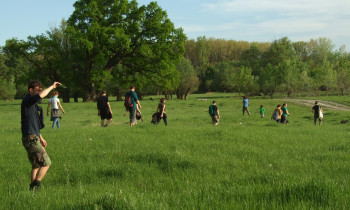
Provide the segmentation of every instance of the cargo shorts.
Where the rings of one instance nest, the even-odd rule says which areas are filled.
[[[215,123],[219,123],[219,116],[217,115],[211,115],[212,119],[212,123],[215,124]]]
[[[32,169],[38,168],[44,166],[49,166],[51,165],[51,161],[45,149],[42,145],[40,141],[40,137],[39,136],[34,134],[29,134],[31,135],[23,135],[22,138],[22,143],[25,148],[27,152],[28,158],[30,162],[32,165]]]
[[[130,116],[129,114],[130,122],[131,123],[136,123],[136,109],[130,108],[129,110]]]

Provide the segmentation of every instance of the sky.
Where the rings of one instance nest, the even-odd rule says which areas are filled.
[[[293,41],[307,41],[321,37],[329,38],[335,46],[334,50],[339,49],[342,45],[346,45],[346,51],[350,51],[350,0],[254,0],[160,0],[156,1],[161,8],[166,11],[170,20],[174,23],[176,28],[183,28],[185,33],[189,39],[196,39],[201,36],[209,38],[219,38],[230,40],[254,42],[270,42],[283,37],[287,37]],[[62,19],[68,19],[74,10],[74,0],[0,0],[0,46],[4,46],[7,39],[15,38],[26,41],[28,36],[34,36],[45,33],[52,27],[59,26]],[[149,4],[152,0],[136,0],[141,5]]]

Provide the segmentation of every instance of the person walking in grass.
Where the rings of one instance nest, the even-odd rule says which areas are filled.
[[[251,113],[250,114],[248,107],[249,103],[249,99],[245,96],[243,98],[242,104],[243,102],[243,117],[246,111],[250,117]]]
[[[278,125],[281,121],[281,117],[282,113],[283,113],[281,109],[281,105],[279,104],[278,104],[276,109],[274,111],[272,117],[271,115],[271,120],[276,120],[276,121]]]
[[[283,113],[281,117],[281,123],[285,124],[289,124],[288,117],[289,115],[290,117],[290,113],[288,112],[287,103],[285,103],[283,104],[281,109]]]
[[[40,188],[42,180],[46,174],[51,164],[51,161],[45,149],[47,143],[40,133],[40,129],[44,128],[43,119],[43,114],[39,115],[38,111],[41,107],[38,106],[38,102],[43,98],[47,96],[51,90],[62,84],[58,82],[55,82],[49,87],[43,90],[42,84],[39,81],[35,80],[28,83],[28,94],[26,94],[22,100],[21,107],[21,123],[22,139],[22,143],[26,150],[28,155],[29,160],[32,166],[30,177],[31,181],[29,190],[36,190]]]
[[[167,125],[167,116],[165,111],[166,107],[165,103],[166,101],[166,99],[165,98],[161,98],[160,101],[160,103],[158,104],[156,112],[158,113],[159,117],[157,119],[158,123],[157,121],[158,124],[161,120],[162,118],[166,127]]]
[[[101,91],[100,95],[97,101],[98,115],[101,119],[101,126],[103,127],[107,127],[112,121],[112,117],[113,113],[110,105],[108,97],[106,95],[106,91],[102,90],[104,91]],[[106,125],[105,123],[105,119],[107,119]]]
[[[60,103],[60,100],[58,99],[59,93],[60,92],[57,91],[53,92],[52,97],[48,102],[47,113],[47,117],[49,114],[50,106],[52,107],[51,110],[51,121],[53,121],[52,128],[56,128],[55,127],[57,124],[57,128],[60,128],[60,123],[59,119],[61,119],[61,115],[59,109],[59,107],[62,111],[64,115],[65,113],[65,112],[62,107]]]
[[[261,118],[265,118],[264,117],[265,108],[262,106],[264,105],[260,105],[259,111]]]
[[[318,101],[315,101],[315,105],[312,107],[312,111],[314,114],[314,124],[317,125],[317,120],[319,120],[319,125],[321,125],[323,120],[323,115],[324,113],[322,108],[319,104]]]
[[[125,105],[127,109],[128,110],[130,115],[129,114],[130,122],[130,126],[134,126],[136,123],[136,113],[137,105],[140,110],[142,107],[138,99],[137,95],[135,91],[135,86],[131,86],[130,89],[130,91],[126,93],[125,98]]]
[[[219,124],[220,114],[219,110],[216,104],[216,101],[214,101],[213,100],[212,105],[209,106],[209,115],[211,116],[213,125],[217,125]]]

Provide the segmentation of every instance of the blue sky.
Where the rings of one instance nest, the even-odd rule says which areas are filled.
[[[321,37],[326,37],[331,39],[335,45],[336,50],[342,45],[346,45],[346,50],[350,52],[350,4],[349,0],[239,0],[157,0],[158,4],[163,10],[167,11],[169,17],[176,27],[182,27],[189,39],[195,39],[200,36],[246,41],[270,42],[276,39],[286,36],[293,41],[307,41]],[[0,46],[5,45],[5,41],[13,37],[25,40],[29,35],[34,36],[45,32],[53,26],[58,26],[63,18],[67,19],[72,13],[74,0],[0,0],[1,9],[0,16]],[[139,4],[148,4],[152,0],[138,0]]]

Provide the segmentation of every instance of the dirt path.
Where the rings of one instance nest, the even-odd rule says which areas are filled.
[[[341,104],[334,102],[328,101],[324,101],[318,100],[319,104],[320,105],[325,108],[332,110],[343,111],[350,111],[350,106]],[[311,107],[315,105],[316,104],[314,104],[316,100],[292,99],[287,99],[287,101],[298,103],[303,105]]]

